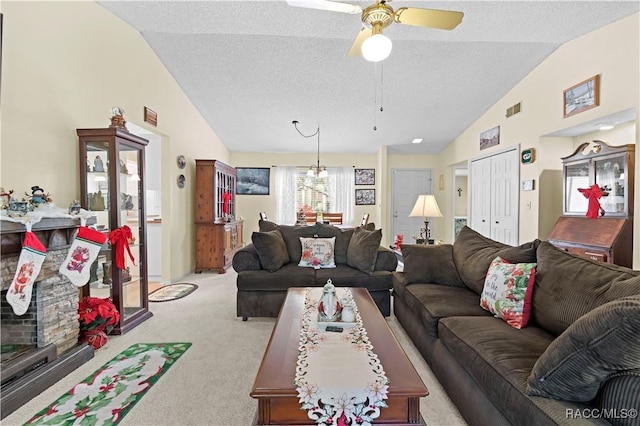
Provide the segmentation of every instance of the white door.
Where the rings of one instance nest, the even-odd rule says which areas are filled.
[[[511,245],[518,245],[519,191],[519,151],[515,149],[488,157],[471,161],[470,170],[470,194],[471,200],[470,227],[483,235],[500,242]]]
[[[431,194],[432,184],[432,175],[431,170],[423,169],[393,169],[392,174],[392,233],[389,239],[392,243],[396,235],[400,234],[404,235],[404,244],[412,244],[416,242],[412,237],[420,234],[420,229],[424,227],[424,218],[409,217],[409,214],[413,207],[419,194]]]
[[[519,156],[517,150],[513,150],[491,157],[491,176],[492,186],[491,197],[492,201],[491,206],[491,230],[490,234],[492,239],[511,245],[518,245],[519,187],[518,183],[519,179]]]
[[[484,158],[471,162],[470,173],[470,181],[471,213],[469,223],[471,228],[484,235],[490,237],[491,231],[490,224],[491,216],[490,212],[491,206],[491,200],[490,196],[491,190],[491,158]]]

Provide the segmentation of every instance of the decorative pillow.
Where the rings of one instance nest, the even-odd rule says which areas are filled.
[[[579,318],[552,342],[536,362],[528,379],[527,394],[569,401],[590,401],[595,398],[600,388],[609,378],[618,374],[640,373],[640,299],[640,295],[618,299],[602,305]]]
[[[274,272],[290,261],[290,259],[286,245],[282,235],[277,229],[272,231],[264,232],[253,232],[251,238],[261,264],[264,269],[270,272]]]
[[[378,250],[382,235],[381,229],[372,231],[359,227],[355,229],[347,250],[347,265],[357,269],[370,275],[373,273],[375,265]]]
[[[482,293],[487,271],[491,262],[498,256],[511,263],[527,263],[536,262],[536,249],[540,241],[536,240],[515,247],[503,244],[482,235],[465,225],[460,232],[453,245],[453,253],[454,261],[460,277],[466,286],[478,294]]]
[[[302,254],[298,266],[305,267],[312,267],[316,269],[323,268],[336,268],[334,257],[335,248],[335,237],[327,238],[308,238],[300,237]]]
[[[491,263],[488,270],[480,300],[480,306],[505,321],[514,328],[521,329],[527,325],[531,310],[531,299],[535,277],[535,271],[536,263],[508,263],[498,256]]]

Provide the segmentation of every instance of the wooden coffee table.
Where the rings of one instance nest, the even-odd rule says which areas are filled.
[[[307,411],[301,409],[294,383],[300,333],[300,322],[304,306],[305,288],[290,288],[280,312],[255,380],[250,396],[258,400],[258,410],[253,424],[260,425],[311,425],[315,424],[307,415]],[[419,411],[419,398],[429,395],[428,390],[397,341],[367,290],[363,288],[352,288],[352,293],[369,338],[389,380],[388,407],[380,409],[380,416],[373,423],[377,425],[409,425],[424,424]]]

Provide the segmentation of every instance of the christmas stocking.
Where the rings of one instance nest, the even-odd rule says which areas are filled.
[[[22,249],[19,258],[15,275],[12,283],[7,291],[6,300],[12,307],[16,315],[23,315],[27,310],[30,304],[33,284],[40,271],[41,267],[46,256],[46,248],[31,231],[31,224],[28,222]]]
[[[90,268],[92,264],[96,259],[99,253],[100,249],[107,239],[107,236],[101,232],[92,229],[85,226],[81,226],[71,246],[67,257],[60,267],[59,272],[68,277],[71,282],[78,287],[81,287],[88,283],[90,276]]]

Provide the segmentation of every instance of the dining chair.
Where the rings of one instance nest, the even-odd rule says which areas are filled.
[[[264,221],[267,221],[268,220],[266,212],[260,212],[259,215],[260,215],[260,219]]]
[[[368,222],[370,214],[368,213],[364,213],[360,224],[361,227],[366,225]]]

